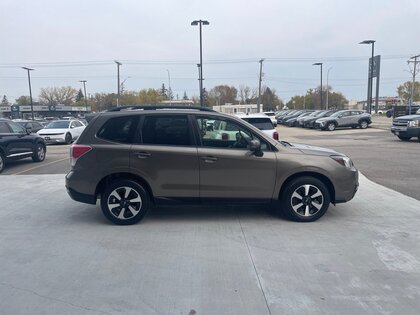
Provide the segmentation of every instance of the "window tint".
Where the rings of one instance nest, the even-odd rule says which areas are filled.
[[[167,145],[191,145],[190,137],[190,133],[188,121],[188,117],[181,115],[165,115],[159,116],[155,115],[145,116],[145,118],[142,129],[142,143],[146,144]]]
[[[247,149],[250,141],[256,138],[252,133],[241,126],[232,121],[219,119],[209,120],[201,116],[197,121],[200,131],[202,146],[209,147],[240,149]],[[261,150],[267,150],[267,144],[261,141]],[[211,126],[217,126],[217,128],[212,128]],[[209,126],[209,121],[213,123]]]
[[[23,134],[26,133],[26,129],[20,125],[14,122],[8,122],[9,127],[11,128],[13,133]]]
[[[0,133],[10,133],[10,131],[6,123],[7,122],[0,122]]]
[[[261,130],[270,130],[274,129],[272,122],[270,118],[256,118],[258,117],[252,118],[248,118],[241,118],[244,120]]]
[[[118,117],[109,119],[102,127],[97,134],[97,137],[103,139],[115,142],[126,143],[132,143],[135,131],[137,126],[138,116],[127,116],[125,117]]]

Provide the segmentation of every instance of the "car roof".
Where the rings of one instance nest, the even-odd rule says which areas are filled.
[[[272,120],[271,119],[271,118],[265,114],[263,113],[251,113],[249,114],[239,114],[235,115],[236,117],[243,118],[251,117],[254,118],[264,118]]]

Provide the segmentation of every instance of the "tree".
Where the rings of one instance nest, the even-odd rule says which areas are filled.
[[[53,87],[41,88],[39,96],[40,102],[45,104],[52,105],[62,104],[67,105],[72,105],[74,102],[79,91],[69,86],[64,87]]]
[[[0,104],[2,106],[9,106],[9,103],[7,98],[6,95],[4,95]]]
[[[187,95],[186,91],[184,91],[183,100],[188,100],[189,99]]]
[[[19,105],[30,105],[30,98],[29,96],[25,96],[23,95],[19,97],[20,98],[15,99],[16,104]]]
[[[405,102],[403,103],[408,103],[411,99],[412,81],[408,81],[402,84],[403,85],[398,86],[397,90],[398,96]],[[415,92],[413,100],[415,102],[420,101],[420,82],[416,81],[414,85],[415,91]]]
[[[139,91],[139,104],[148,105],[154,105],[156,104],[163,103],[161,102],[167,98],[161,94],[162,90],[149,88],[150,89],[143,89]]]
[[[295,96],[290,99],[286,104],[287,107],[291,109],[320,109],[320,86],[315,89],[310,89],[306,92],[305,96]],[[331,86],[325,87],[324,85],[323,90],[323,104],[322,109],[325,109],[326,103],[326,94],[328,90],[328,94],[329,103],[328,107],[331,109],[342,109],[347,107],[348,101],[341,92],[333,92]]]
[[[251,89],[249,86],[241,85],[239,87],[239,95],[240,103],[243,104],[247,104],[251,97],[252,93]]]
[[[237,90],[235,87],[226,85],[219,85],[212,88],[208,94],[208,98],[209,104],[210,106],[219,105],[230,103],[234,104],[236,102],[237,94]]]
[[[262,94],[261,104],[263,105],[263,111],[274,111],[279,108],[281,108],[283,103],[282,102],[276,94],[275,90],[268,87],[264,87],[264,91]]]
[[[168,100],[172,100],[174,97],[173,98],[173,93],[171,88],[170,86],[167,90],[167,98]]]
[[[79,102],[83,100],[84,99],[84,95],[81,89],[80,88],[76,96],[76,102]]]
[[[164,83],[162,83],[162,88],[161,86],[160,94],[165,100],[168,99],[167,96],[167,90]]]

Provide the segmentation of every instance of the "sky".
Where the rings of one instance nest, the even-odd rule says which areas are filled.
[[[174,96],[182,97],[185,91],[189,97],[198,95],[199,31],[198,26],[191,26],[191,21],[199,19],[210,21],[210,25],[202,26],[204,87],[208,90],[220,84],[258,88],[259,60],[263,58],[263,84],[274,89],[282,100],[287,101],[294,95],[304,95],[307,90],[320,85],[320,68],[311,64],[323,61],[323,84],[327,81],[334,91],[340,91],[350,100],[366,100],[368,63],[371,52],[370,46],[357,44],[366,39],[375,39],[375,55],[381,55],[380,96],[395,96],[398,85],[412,79],[407,60],[412,56],[420,54],[420,0],[354,0],[350,1],[332,0],[215,0],[208,1],[188,0],[165,1],[123,0],[37,0],[0,0],[0,96],[6,95],[10,103],[22,95],[29,95],[27,74],[21,67],[31,67],[32,90],[35,100],[43,87],[71,86],[78,89],[82,87],[80,80],[86,80],[87,94],[117,91],[117,68],[114,60],[121,62],[120,75],[126,90],[138,91],[144,88],[160,88],[163,82],[168,87],[169,77]]]

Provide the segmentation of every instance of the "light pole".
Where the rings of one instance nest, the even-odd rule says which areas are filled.
[[[168,74],[168,84],[169,82],[168,89],[168,96],[170,101],[170,105],[172,105],[172,98],[170,93],[172,92],[171,89],[171,84],[170,73],[168,69],[166,70]]]
[[[87,113],[88,109],[87,99],[86,88],[86,84],[87,80],[80,80],[79,82],[83,83],[84,88],[84,92],[85,106],[85,113]]]
[[[33,71],[34,69],[26,67],[22,67],[22,69],[27,70],[28,79],[29,87],[30,96],[31,112],[32,120],[34,120],[33,102],[32,95],[31,86],[30,71]]]
[[[260,59],[259,61],[260,65],[259,80],[258,94],[257,107],[257,112],[260,113],[261,111],[260,107],[261,93],[262,74],[262,70],[263,64],[264,59]]]
[[[326,83],[327,81],[326,86],[327,84],[326,90],[327,88],[326,95],[326,110],[328,110],[329,104],[329,84],[328,86],[329,78],[329,74],[330,70],[334,67],[329,67],[327,73],[327,78]]]
[[[120,90],[120,66],[123,64],[117,61],[114,62],[117,64],[117,107],[119,106]]]
[[[368,82],[367,101],[367,108],[369,113],[371,113],[372,93],[372,89],[373,83],[372,85],[373,75],[373,66],[374,50],[374,46],[375,40],[365,40],[359,43],[360,44],[371,44],[371,58],[369,62]],[[377,107],[376,110],[377,112]]]
[[[417,59],[418,57],[419,59],[420,55],[418,55],[411,57],[410,60],[413,59],[414,59],[413,79],[412,82],[411,92],[409,108],[409,115],[411,115],[411,109],[413,105],[415,89],[415,85],[416,81],[415,82],[416,75],[416,71],[417,61],[418,63]],[[410,61],[407,62],[410,63]]]
[[[322,77],[322,71],[323,63],[319,62],[318,63],[314,63],[313,65],[318,66],[320,66],[320,108],[322,111],[323,98],[322,91],[323,93]]]
[[[200,20],[195,20],[190,24],[193,26],[199,25],[199,29],[200,47],[200,74],[199,79],[200,85],[199,83],[200,93],[200,106],[204,106],[203,101],[203,74],[202,55],[202,25],[209,25],[209,22],[205,20]]]

